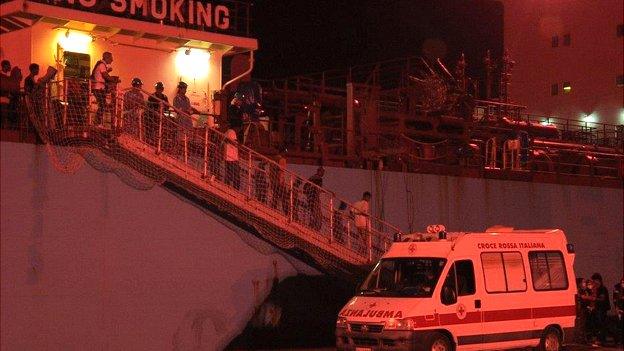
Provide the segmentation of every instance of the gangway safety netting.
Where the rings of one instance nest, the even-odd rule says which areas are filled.
[[[168,102],[140,89],[134,88],[106,94],[106,103],[98,105],[90,90],[88,81],[66,79],[43,86],[26,98],[29,116],[48,150],[56,168],[64,172],[75,172],[86,161],[96,169],[105,172],[113,172],[125,182],[137,189],[148,189],[154,185],[166,183],[184,192],[194,200],[205,204],[240,223],[250,226],[266,239],[280,247],[304,252],[326,268],[344,271],[374,262],[385,252],[398,228],[360,211],[331,192],[287,170],[274,161],[238,143],[230,130],[224,134],[211,125],[212,116],[197,117],[175,108]]]

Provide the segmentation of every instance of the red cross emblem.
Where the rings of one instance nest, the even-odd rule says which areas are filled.
[[[457,308],[456,313],[458,319],[463,319],[466,317],[467,313],[466,309],[464,305],[460,303]]]

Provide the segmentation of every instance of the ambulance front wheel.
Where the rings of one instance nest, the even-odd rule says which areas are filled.
[[[540,343],[538,347],[538,351],[561,351],[561,335],[559,331],[553,327],[548,327],[544,332],[541,338]]]
[[[439,333],[435,333],[430,336],[429,341],[427,344],[427,351],[453,351],[453,346],[451,342],[448,337],[443,334]]]

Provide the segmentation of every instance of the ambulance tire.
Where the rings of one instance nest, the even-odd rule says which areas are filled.
[[[432,333],[428,338],[427,346],[426,351],[450,351],[454,350],[453,345],[447,336],[441,333]]]
[[[541,338],[540,343],[537,349],[539,351],[558,351],[562,349],[561,342],[561,335],[558,329],[554,327],[549,327],[545,329],[545,330]]]

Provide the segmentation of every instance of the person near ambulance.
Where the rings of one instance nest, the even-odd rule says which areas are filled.
[[[615,308],[616,315],[618,326],[618,331],[616,341],[616,343],[624,343],[624,290],[624,276],[622,276],[621,281],[614,286],[613,293],[613,301]]]
[[[588,287],[591,292],[591,294],[580,297],[588,301],[589,309],[588,324],[590,337],[592,342],[592,346],[601,346],[606,341],[606,325],[607,313],[610,309],[609,293],[603,283],[602,276],[598,273],[594,273],[591,277]]]
[[[109,52],[104,52],[101,60],[97,61],[91,74],[92,87],[92,91],[98,106],[95,118],[95,124],[100,126],[103,122],[103,115],[106,108],[106,86],[107,82],[112,82],[117,81],[109,74],[112,70],[111,65],[113,61],[113,55]]]

